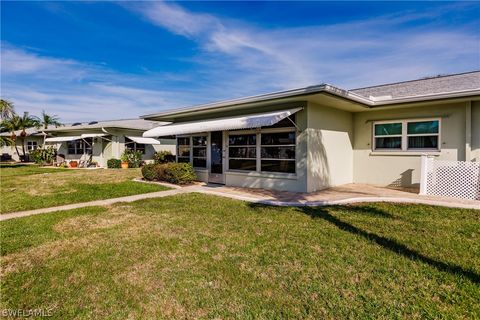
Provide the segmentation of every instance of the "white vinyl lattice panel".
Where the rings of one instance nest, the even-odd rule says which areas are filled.
[[[426,194],[452,197],[477,200],[480,200],[480,162],[451,161],[435,160],[429,159],[427,166],[427,173]]]

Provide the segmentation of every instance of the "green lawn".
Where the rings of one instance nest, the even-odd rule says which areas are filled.
[[[74,172],[74,170],[65,169],[59,168],[44,168],[36,165],[24,164],[0,164],[0,176],[2,179],[6,177],[18,176],[27,175],[37,174],[50,173],[55,173],[64,172],[62,173],[70,172]]]
[[[62,205],[131,195],[165,190],[169,188],[157,185],[140,183],[132,181],[133,178],[141,176],[140,169],[134,169],[122,170],[118,169],[80,170],[48,168],[43,168],[32,165],[1,165],[0,170],[0,186],[1,196],[0,213],[28,210]]]
[[[185,194],[105,207],[87,208],[5,221],[0,224],[2,283],[0,309],[52,308],[53,319],[123,319],[204,318],[273,319],[286,318],[341,319],[349,318],[372,319],[419,318],[472,319],[480,315],[480,211],[455,209],[417,205],[375,204],[304,209],[260,206],[222,198],[197,194]]]

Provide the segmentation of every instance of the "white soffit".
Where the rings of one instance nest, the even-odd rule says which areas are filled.
[[[81,136],[66,136],[62,137],[56,137],[46,138],[45,141],[47,143],[52,142],[50,143],[58,142],[62,142],[78,140],[82,138]]]
[[[254,114],[217,119],[173,124],[156,127],[143,133],[143,137],[156,137],[174,135],[186,134],[203,132],[229,130],[257,128],[273,125],[293,114],[303,109],[301,107],[292,109],[277,111],[266,113]]]
[[[126,137],[135,142],[141,144],[151,144],[153,145],[160,144],[162,143],[158,140],[152,138],[140,137],[126,136]]]

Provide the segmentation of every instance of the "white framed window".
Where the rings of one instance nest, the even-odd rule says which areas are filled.
[[[291,174],[296,172],[296,133],[295,128],[268,128],[254,131],[239,131],[229,132],[228,141],[228,170],[241,171],[252,171],[272,173],[286,173]]]
[[[75,140],[71,141],[67,141],[67,154],[73,155],[92,154],[92,147],[93,139],[91,138],[87,138],[83,139]]]
[[[431,119],[419,119],[403,120],[381,121],[377,121],[373,123],[373,137],[372,146],[374,151],[436,151],[440,150],[440,131],[441,121],[436,117]]]
[[[36,141],[27,141],[27,150],[30,151],[36,150],[38,147],[38,142]]]
[[[177,162],[191,163],[190,162],[191,148],[191,137],[189,136],[187,137],[177,137]]]
[[[230,170],[257,171],[257,135],[254,131],[250,133],[230,133],[228,140],[228,167]]]
[[[295,129],[291,131],[277,132],[261,132],[261,150],[260,171],[268,172],[272,172],[295,173],[296,161],[296,134]]]
[[[198,168],[206,168],[207,166],[207,137],[206,135],[202,135],[200,136],[192,136],[192,163],[193,167]]]
[[[125,147],[127,150],[134,151],[138,151],[142,153],[140,154],[145,154],[146,152],[146,145],[144,144],[137,143],[130,139],[126,137],[125,138]]]

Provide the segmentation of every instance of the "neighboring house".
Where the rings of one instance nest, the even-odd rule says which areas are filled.
[[[115,158],[119,159],[125,149],[136,150],[142,152],[144,161],[153,160],[153,156],[156,151],[165,150],[170,151],[175,155],[175,140],[171,137],[167,137],[160,139],[146,138],[142,137],[142,133],[149,129],[165,124],[164,122],[151,121],[140,119],[128,119],[126,120],[98,121],[94,121],[86,123],[76,123],[66,126],[42,130],[49,135],[45,140],[45,145],[54,145],[57,149],[57,153],[64,155],[67,161],[76,160],[80,161],[89,159],[96,162],[102,167],[106,167],[108,159]]]
[[[17,142],[18,154],[14,145],[10,146],[6,146],[0,147],[0,155],[2,160],[10,159],[14,161],[20,161],[20,157],[23,153],[22,144],[26,145],[25,146],[25,151],[27,158],[31,151],[36,149],[43,145],[44,135],[36,129],[30,128],[25,130],[27,135],[24,139],[21,136],[21,130],[15,131],[16,138]],[[11,138],[12,134],[11,132],[2,132],[0,136]]]
[[[53,146],[57,149],[57,154],[64,155],[67,161],[76,160],[89,160],[97,162],[102,167],[106,167],[108,159],[113,158],[119,159],[125,149],[136,150],[142,152],[144,161],[153,160],[154,152],[162,150],[170,151],[175,155],[175,138],[169,137],[160,139],[146,138],[142,137],[142,132],[166,123],[139,119],[127,119],[129,120],[96,121],[74,124],[46,129],[27,129],[27,136],[25,140],[25,147],[28,152],[44,145]],[[5,146],[0,149],[4,159],[7,154],[15,161],[19,161],[19,156],[13,146]],[[16,132],[18,149],[22,155],[20,131]],[[10,137],[12,133],[2,132],[2,136]]]
[[[420,179],[420,155],[427,154],[434,156],[438,159],[472,161],[480,161],[480,71],[416,80],[350,90],[344,90],[327,84],[174,110],[141,116],[147,120],[173,122],[144,132],[143,136],[153,138],[177,135],[177,161],[193,163],[200,180],[235,186],[309,192],[347,183],[362,183],[386,186],[417,187]]]

